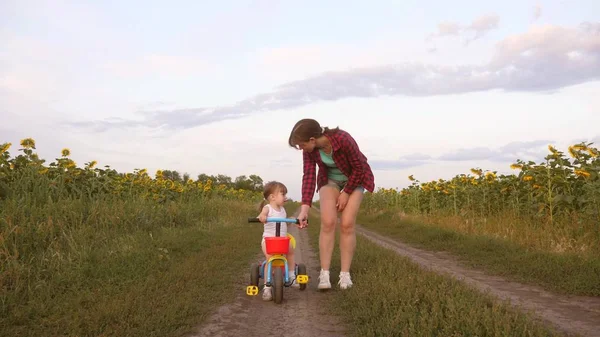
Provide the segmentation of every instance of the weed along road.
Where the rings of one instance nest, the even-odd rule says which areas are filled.
[[[449,275],[470,285],[482,292],[488,292],[503,300],[508,300],[517,307],[522,308],[538,317],[544,324],[555,326],[558,330],[570,335],[593,336],[600,336],[600,297],[571,296],[555,294],[533,285],[528,285],[507,280],[501,277],[488,275],[481,271],[463,266],[452,256],[448,254],[428,251],[412,247],[408,245],[357,225],[356,229],[357,233],[377,245],[388,249],[402,256],[407,257],[422,267],[440,274]]]
[[[318,208],[312,207],[309,230],[300,230],[290,225],[290,232],[297,238],[297,261],[306,264],[310,278],[306,291],[285,288],[284,302],[280,305],[262,300],[260,296],[247,296],[244,290],[249,281],[249,271],[244,273],[238,284],[239,294],[234,302],[219,307],[192,336],[281,336],[403,336],[460,335],[555,336],[600,336],[600,298],[557,295],[532,285],[526,285],[487,275],[480,271],[462,266],[456,258],[446,253],[432,252],[415,248],[357,225],[357,247],[353,269],[355,286],[343,292],[335,287],[337,279],[334,275],[339,271],[339,252],[335,251],[332,262],[332,291],[320,292],[316,289],[319,266],[316,250],[318,246]],[[258,254],[256,260],[263,259]]]
[[[346,336],[345,329],[337,317],[328,314],[327,309],[323,304],[323,299],[330,294],[319,292],[316,287],[319,270],[319,265],[317,257],[310,245],[308,233],[304,230],[299,230],[293,225],[288,225],[288,230],[296,239],[296,255],[297,263],[302,263],[306,265],[309,276],[308,288],[303,291],[292,288],[284,288],[284,302],[278,305],[271,301],[263,301],[260,295],[256,296],[249,296],[244,293],[250,279],[249,267],[240,280],[238,285],[239,295],[234,302],[219,307],[199,330],[189,337],[210,336],[284,336],[288,337],[313,336]],[[256,256],[256,261],[262,260],[264,256],[260,254]],[[257,251],[260,252],[260,247],[257,243]],[[292,217],[297,215],[298,209]]]
[[[435,253],[415,248],[385,237],[357,225],[357,232],[368,239],[381,246],[390,249],[399,254],[408,257],[419,264],[436,272],[448,274],[473,286],[483,292],[488,291],[502,299],[509,300],[514,304],[532,311],[546,321],[557,326],[561,330],[570,334],[580,334],[584,336],[600,336],[600,298],[577,296],[566,296],[553,294],[538,287],[509,281],[497,276],[490,276],[480,271],[463,267],[452,258],[446,254]]]

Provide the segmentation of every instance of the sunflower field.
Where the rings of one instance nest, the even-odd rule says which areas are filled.
[[[457,175],[448,180],[442,179],[422,183],[412,175],[408,177],[412,185],[402,189],[379,189],[374,193],[365,195],[365,208],[370,214],[396,208],[406,217],[411,216],[454,227],[458,230],[484,233],[511,237],[519,241],[530,239],[529,235],[535,232],[537,237],[549,235],[551,241],[561,240],[572,248],[582,250],[593,247],[600,250],[600,162],[599,151],[589,143],[579,143],[569,147],[567,154],[550,145],[548,154],[541,163],[518,160],[510,166],[517,173],[500,175],[495,171],[485,171],[480,168],[472,168],[469,173]]]
[[[186,242],[197,234],[199,242],[219,233],[227,233],[232,227],[237,232],[244,218],[241,214],[255,214],[256,205],[262,198],[262,179],[256,175],[247,189],[234,187],[243,185],[245,177],[229,184],[220,183],[203,174],[197,179],[173,177],[173,171],[158,171],[153,179],[144,168],[121,174],[109,166],[99,167],[97,162],[91,161],[79,166],[71,159],[70,149],[63,149],[59,157],[49,164],[38,156],[34,139],[26,138],[20,142],[20,148],[14,152],[11,143],[0,144],[0,318],[0,325],[9,324],[16,328],[22,324],[24,329],[41,324],[34,317],[44,317],[67,312],[73,306],[56,302],[55,296],[71,296],[76,289],[100,289],[119,277],[129,282],[169,261],[169,252],[160,243],[165,237],[180,235],[174,242]]]
[[[210,179],[205,181],[189,179],[185,181],[165,176],[161,170],[156,171],[155,178],[150,177],[146,169],[137,169],[130,173],[119,173],[108,165],[103,168],[99,168],[96,161],[92,161],[79,168],[70,157],[70,149],[63,149],[60,158],[46,166],[44,161],[35,152],[35,140],[28,138],[21,141],[21,154],[12,158],[9,151],[11,144],[7,143],[0,145],[0,198],[5,198],[10,194],[20,195],[37,203],[43,203],[49,198],[55,201],[62,198],[127,198],[138,197],[144,199],[153,200],[159,203],[183,199],[216,197],[241,200],[251,200],[261,197],[256,191],[232,188],[223,184],[217,185]]]

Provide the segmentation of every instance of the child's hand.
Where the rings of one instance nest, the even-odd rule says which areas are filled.
[[[258,217],[259,221],[263,223],[263,224],[266,223],[267,216],[262,214],[261,213]]]

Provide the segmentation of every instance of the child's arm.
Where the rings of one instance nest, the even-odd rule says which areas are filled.
[[[269,211],[269,209],[267,205],[265,205],[262,210],[260,214],[259,213],[258,218],[262,223],[266,223],[266,219]]]

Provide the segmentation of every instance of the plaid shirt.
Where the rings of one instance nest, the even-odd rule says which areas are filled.
[[[329,139],[333,149],[332,157],[335,163],[342,173],[348,177],[347,183],[344,189],[348,194],[352,193],[358,186],[363,186],[368,192],[373,192],[374,188],[374,176],[365,156],[360,150],[356,142],[350,134],[344,131],[340,130],[336,132],[324,135]],[[311,153],[303,151],[303,169],[302,192],[302,204],[312,205],[312,201],[315,191],[315,182],[317,186],[316,189],[317,193],[322,186],[326,185],[328,181],[327,172],[328,169],[321,159],[319,150],[315,148]],[[320,167],[317,176],[316,172],[316,166]]]

